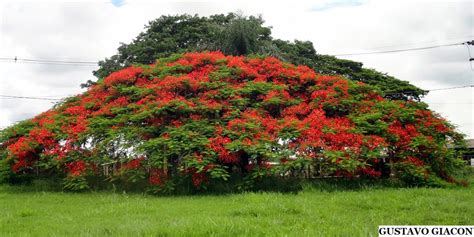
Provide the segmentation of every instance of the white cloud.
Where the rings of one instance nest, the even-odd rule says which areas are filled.
[[[0,57],[8,56],[95,61],[113,55],[120,42],[130,42],[148,22],[164,14],[193,14],[208,15],[241,10],[247,15],[262,14],[268,25],[273,26],[273,37],[289,40],[312,40],[318,52],[333,54],[394,49],[394,45],[404,48],[460,42],[473,38],[473,1],[362,1],[358,0],[284,1],[153,1],[127,0],[117,8],[111,1],[82,1],[46,0],[42,1],[5,1],[0,4]],[[427,89],[473,84],[473,73],[469,67],[466,46],[454,46],[424,51],[345,57],[349,59],[363,62],[367,67],[374,68]],[[58,96],[81,93],[80,84],[92,78],[93,67],[58,66],[29,64],[0,63],[0,94],[31,96]],[[432,92],[424,100],[430,103],[430,107],[458,125],[462,132],[474,137],[473,88]],[[13,99],[0,99],[0,128],[18,120],[28,118],[51,107],[51,102]]]

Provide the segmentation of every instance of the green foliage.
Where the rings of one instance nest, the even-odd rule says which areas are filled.
[[[65,190],[72,191],[84,191],[89,189],[90,188],[88,183],[85,177],[83,176],[69,176],[64,179],[64,183],[63,186]]]
[[[270,36],[271,32],[270,28],[264,27],[262,26],[264,22],[261,17],[256,17],[250,16],[249,18],[238,16],[232,20],[228,26],[224,30],[220,32],[220,36],[216,45],[216,49],[220,49],[223,53],[233,55],[247,55],[252,53],[261,52],[265,50],[263,47],[270,42],[271,38]]]
[[[31,120],[23,120],[25,121],[21,121],[13,126],[0,130],[0,143],[4,143],[11,139],[23,136],[29,133],[37,124]]]
[[[6,159],[2,158],[1,160],[0,158],[0,184],[6,183],[10,180],[13,175],[13,173],[11,170],[10,165]]]
[[[433,177],[429,175],[429,171],[424,167],[420,167],[413,164],[407,163],[397,163],[393,166],[396,171],[395,176],[401,180],[405,185],[412,186],[422,186],[441,187],[445,187],[449,185],[447,182],[437,177]]]
[[[333,75],[341,75],[351,80],[363,82],[367,84],[375,86],[379,89],[384,92],[386,98],[397,100],[403,100],[412,99],[419,100],[421,96],[425,95],[427,92],[421,89],[420,89],[406,81],[403,81],[383,73],[375,71],[377,70],[371,69],[363,68],[363,64],[359,62],[356,62],[344,59],[339,59],[333,56],[327,55],[317,55],[317,59],[311,64],[307,65],[313,67],[318,73]]]

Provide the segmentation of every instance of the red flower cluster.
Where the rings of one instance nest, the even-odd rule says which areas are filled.
[[[162,169],[154,168],[150,170],[150,174],[148,180],[148,181],[151,185],[156,186],[163,185],[166,179],[166,175]]]
[[[81,160],[77,161],[74,161],[66,164],[67,167],[69,171],[69,175],[74,176],[80,176],[85,172],[87,167],[85,162]]]
[[[211,149],[217,153],[218,155],[219,160],[225,163],[229,163],[230,164],[238,162],[238,158],[239,159],[237,155],[232,153],[227,149],[224,146],[232,141],[228,138],[219,136],[215,138],[209,138],[210,143],[209,144],[210,149]]]
[[[201,183],[207,182],[208,179],[207,178],[205,173],[196,173],[192,174],[192,181],[194,186],[197,187],[199,187],[203,184]]]
[[[377,171],[370,167],[365,167],[367,168],[361,168],[360,171],[362,174],[370,177],[379,177],[381,176],[381,172],[379,171]]]
[[[33,139],[29,137],[20,137],[17,141],[9,146],[8,145],[8,149],[10,153],[10,157],[15,158],[15,162],[13,166],[12,167],[13,172],[17,172],[23,168],[27,168],[27,167],[31,166],[32,163],[37,160],[38,157],[36,153],[34,148],[36,145]]]
[[[413,157],[409,156],[409,158],[408,156],[406,162],[409,163],[413,164],[417,166],[424,166],[424,162],[421,160],[415,157]]]
[[[134,159],[123,164],[122,169],[131,170],[135,170],[140,168],[141,166],[141,164],[144,159],[143,157],[139,157],[139,158]]]
[[[105,77],[104,84],[107,86],[112,86],[118,84],[123,84],[134,83],[136,79],[136,76],[143,72],[143,69],[140,67],[129,67],[129,68],[118,71],[111,74],[106,78]]]

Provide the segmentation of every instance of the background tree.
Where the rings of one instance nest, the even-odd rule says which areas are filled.
[[[247,17],[232,12],[226,15],[222,14],[205,17],[186,15],[164,16],[152,21],[145,27],[145,31],[141,33],[129,44],[122,43],[116,54],[99,62],[99,69],[93,73],[100,80],[117,70],[130,66],[135,63],[144,64],[152,64],[157,58],[169,56],[174,53],[178,53],[209,50],[213,51],[218,50],[230,55],[246,55],[257,54],[274,56],[284,61],[298,65],[306,65],[323,74],[340,75],[352,80],[359,81],[376,86],[384,93],[385,98],[406,100],[411,99],[418,100],[427,92],[409,83],[372,69],[363,68],[363,63],[337,58],[333,56],[317,54],[311,41],[297,41],[291,42],[271,38],[271,28],[264,25],[264,20],[260,17],[251,16]],[[86,87],[94,83],[90,81],[82,85]]]

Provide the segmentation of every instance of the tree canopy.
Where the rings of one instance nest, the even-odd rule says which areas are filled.
[[[147,64],[153,63],[157,58],[170,56],[170,54],[208,50],[212,51],[217,50],[229,55],[249,55],[256,54],[276,57],[283,61],[298,65],[305,65],[322,74],[333,75],[340,75],[352,80],[359,81],[376,86],[384,93],[384,98],[405,100],[410,99],[419,100],[426,92],[409,83],[371,69],[364,68],[362,63],[341,59],[328,55],[317,54],[311,42],[298,40],[291,42],[271,38],[271,28],[264,26],[264,20],[260,17],[245,17],[232,13],[205,17],[186,15],[164,16],[152,21],[145,27],[145,31],[141,33],[129,44],[122,43],[116,54],[99,62],[100,68],[93,73],[100,80],[117,70],[130,66],[136,63]],[[85,86],[92,84],[90,80]]]
[[[135,65],[112,73],[92,86],[84,93],[67,99],[53,108],[31,119],[7,128],[0,133],[0,159],[3,169],[0,176],[11,179],[26,174],[64,177],[66,189],[84,189],[97,182],[114,182],[120,180],[131,185],[140,183],[153,192],[171,191],[178,185],[188,181],[198,190],[219,181],[225,182],[235,176],[241,178],[241,187],[252,186],[264,177],[316,177],[334,176],[341,177],[395,178],[410,184],[423,185],[437,185],[453,181],[451,175],[462,162],[456,152],[447,146],[462,138],[447,121],[428,109],[426,104],[410,101],[384,99],[379,88],[339,76],[319,74],[305,65],[296,66],[271,57],[226,56],[219,52],[177,54],[156,60],[151,65]]]

